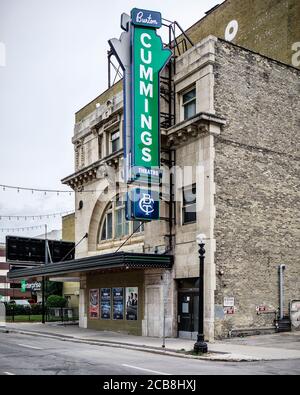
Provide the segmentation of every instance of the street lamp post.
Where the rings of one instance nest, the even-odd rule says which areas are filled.
[[[197,242],[199,246],[199,258],[200,262],[199,279],[199,302],[198,325],[198,332],[197,341],[194,346],[194,352],[199,353],[208,353],[208,347],[204,340],[204,283],[204,269],[205,245],[204,240],[206,235],[197,235]]]

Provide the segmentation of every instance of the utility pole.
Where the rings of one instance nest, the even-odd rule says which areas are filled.
[[[42,323],[45,324],[45,278],[43,275],[42,280]],[[45,225],[45,265],[49,264],[48,263],[48,246],[47,225]]]

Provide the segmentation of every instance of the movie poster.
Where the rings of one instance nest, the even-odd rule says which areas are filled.
[[[124,318],[124,289],[122,288],[114,288],[112,289],[113,295],[113,320],[123,320]]]
[[[91,320],[98,319],[99,319],[99,291],[98,289],[94,289],[89,291],[89,317]]]
[[[102,288],[101,291],[101,319],[106,320],[110,320],[111,318],[111,289],[109,288]]]
[[[126,288],[126,320],[133,321],[137,321],[138,317],[138,288],[136,287],[130,287]]]

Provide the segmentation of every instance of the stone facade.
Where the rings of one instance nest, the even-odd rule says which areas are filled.
[[[68,300],[68,307],[75,309],[77,312],[79,305],[79,293],[80,287],[79,282],[63,282],[63,294]],[[62,218],[62,240],[64,241],[75,242],[75,213],[67,215]]]
[[[75,213],[72,213],[62,218],[62,240],[65,241],[74,242],[75,240]]]
[[[215,235],[217,241],[216,256],[217,272],[223,271],[224,275],[217,277],[216,305],[222,305],[225,296],[235,297],[237,311],[235,315],[222,321],[217,321],[217,334],[226,334],[226,330],[245,328],[269,327],[273,325],[274,314],[257,316],[256,306],[266,306],[270,311],[278,310],[279,290],[278,265],[286,264],[286,308],[288,312],[288,303],[300,296],[300,268],[299,255],[300,231],[299,212],[300,208],[299,191],[299,177],[300,83],[300,73],[294,69],[282,65],[229,44],[219,41],[216,47],[215,80],[215,104],[216,112],[228,120],[221,135],[215,139],[215,153],[216,206]]]
[[[299,266],[296,249],[299,238],[297,172],[299,168],[298,148],[299,114],[299,71],[295,69],[213,37],[209,36],[177,58],[174,79],[176,98],[176,125],[162,132],[162,148],[171,150],[175,156],[173,193],[176,201],[173,227],[163,220],[146,224],[143,231],[134,235],[125,243],[127,236],[115,237],[108,240],[100,239],[107,210],[113,210],[116,195],[127,191],[120,176],[123,165],[122,138],[118,152],[110,153],[111,133],[123,129],[122,98],[118,85],[98,99],[99,106],[77,121],[73,141],[76,151],[78,142],[89,149],[88,160],[76,168],[76,173],[62,181],[76,189],[76,243],[88,232],[89,236],[76,250],[77,257],[115,253],[120,247],[124,251],[173,254],[175,259],[172,271],[150,270],[128,273],[81,274],[80,307],[80,324],[84,327],[123,331],[151,336],[162,336],[164,321],[167,336],[177,336],[179,329],[178,313],[181,306],[182,285],[199,277],[199,262],[196,236],[201,233],[206,235],[205,281],[205,337],[212,342],[215,337],[226,337],[230,331],[272,326],[278,305],[278,264],[286,263],[286,302],[299,298]],[[106,286],[140,286],[140,320],[134,324],[88,320],[88,290]],[[196,184],[196,222],[189,224],[183,222],[183,189]],[[182,100],[186,91],[194,87],[196,91],[195,115],[185,120]],[[169,170],[164,162],[164,178],[162,212],[166,217],[170,190]],[[234,315],[224,314],[224,300],[227,296],[235,299]],[[257,315],[256,306],[265,306],[271,314]]]
[[[202,19],[185,32],[195,44],[201,41],[206,37],[210,35],[229,41],[258,53],[280,61],[298,68],[300,68],[300,2],[297,0],[227,0],[213,9]]]

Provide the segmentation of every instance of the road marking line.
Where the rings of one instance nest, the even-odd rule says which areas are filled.
[[[153,373],[155,373],[161,375],[171,375],[171,374],[160,372],[152,370],[136,367],[131,365],[123,364],[122,365],[122,366],[127,367],[134,369],[148,372]]]
[[[40,350],[44,350],[41,348],[32,346],[23,344],[18,344],[18,346],[19,346],[31,349]]]
[[[3,374],[12,376],[16,374],[9,372],[3,372]]]

